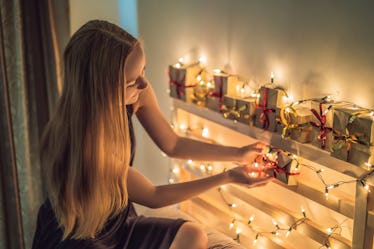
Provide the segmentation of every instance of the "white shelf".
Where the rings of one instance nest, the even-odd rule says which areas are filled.
[[[360,178],[369,172],[362,168],[357,166],[333,157],[327,152],[309,144],[303,144],[290,139],[282,139],[281,135],[271,132],[252,126],[247,125],[227,119],[223,118],[222,114],[211,110],[207,108],[198,106],[194,104],[184,102],[177,99],[173,99],[174,108],[179,108],[196,115],[236,131],[279,148],[283,149],[306,159],[325,166],[344,174],[356,178]],[[374,185],[374,177],[372,176],[367,181],[369,184]]]

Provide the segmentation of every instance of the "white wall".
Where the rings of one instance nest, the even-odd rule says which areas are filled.
[[[171,101],[166,92],[168,85],[168,78],[165,72],[167,66],[183,55],[204,53],[208,58],[208,65],[215,67],[229,67],[233,72],[254,80],[261,84],[268,82],[271,71],[282,72],[282,78],[275,80],[288,88],[296,99],[339,93],[338,97],[369,108],[374,108],[374,29],[373,1],[329,0],[300,1],[290,0],[190,0],[186,1],[164,0],[153,1],[138,0],[139,31],[140,37],[144,40],[147,59],[147,75],[154,87],[162,109],[168,118]],[[148,174],[166,182],[167,170],[167,160],[161,157],[157,149],[150,143],[146,143],[144,151],[147,156],[145,160],[148,167]]]
[[[81,26],[85,23],[90,20],[97,19],[101,19],[109,21],[119,25],[119,23],[118,0],[69,0],[70,12],[70,30],[72,34]]]

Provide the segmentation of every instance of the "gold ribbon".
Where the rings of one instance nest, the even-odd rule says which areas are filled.
[[[298,128],[300,125],[297,123],[295,123],[297,119],[298,115],[295,109],[291,106],[289,106],[281,108],[280,115],[281,121],[284,126],[285,126],[282,131],[282,138],[288,137],[287,136],[287,132],[288,130]]]
[[[242,117],[248,120],[249,116],[248,114],[243,114],[242,116],[242,112],[246,110],[247,106],[245,105],[243,105],[239,107],[236,106],[236,99],[232,99],[233,101],[233,103],[231,107],[224,105],[222,106],[223,116],[224,118],[228,118],[231,116],[233,116],[235,120],[240,119],[238,118]]]

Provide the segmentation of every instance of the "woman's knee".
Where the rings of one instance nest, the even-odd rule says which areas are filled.
[[[187,248],[205,249],[207,248],[208,240],[206,232],[205,232],[201,226],[195,223],[191,222],[185,222],[180,228],[177,233],[173,243],[175,242],[176,247],[174,248],[184,248],[183,245]],[[181,245],[182,247],[179,246]]]

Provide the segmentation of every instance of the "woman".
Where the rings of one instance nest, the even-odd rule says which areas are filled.
[[[239,167],[217,175],[195,181],[171,185],[155,186],[135,169],[131,168],[134,151],[134,140],[131,117],[134,112],[155,143],[169,156],[202,160],[211,160],[247,162],[262,149],[262,144],[255,144],[240,148],[213,145],[180,137],[176,135],[160,112],[153,90],[144,75],[145,59],[143,48],[137,40],[118,26],[104,21],[90,21],[79,29],[72,37],[64,52],[64,88],[55,114],[48,123],[42,139],[41,154],[48,194],[48,198],[39,211],[33,249],[64,248],[114,248],[118,249],[131,248],[170,248],[174,249],[191,248],[207,248],[207,237],[198,225],[181,220],[142,217],[135,214],[130,202],[135,202],[153,208],[169,205],[187,199],[213,187],[228,183],[240,183],[254,186],[266,184],[270,179],[260,172],[259,177],[250,179],[247,167]]]

